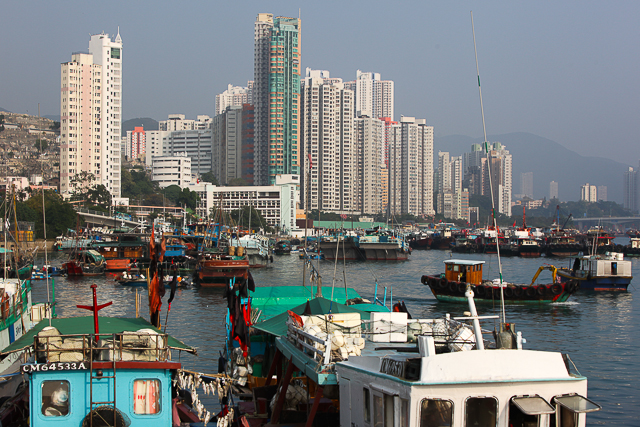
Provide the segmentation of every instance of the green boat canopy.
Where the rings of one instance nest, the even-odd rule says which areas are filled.
[[[143,318],[125,318],[103,317],[98,317],[100,335],[109,335],[126,332],[135,332],[141,329],[151,329],[161,334],[163,333]],[[51,326],[55,327],[59,331],[61,335],[73,335],[94,334],[94,321],[93,316],[81,316],[83,317],[60,318],[55,318],[51,320]],[[49,319],[44,319],[21,337],[8,346],[0,353],[0,357],[5,357],[7,354],[29,348],[34,345],[34,337],[43,329],[49,325]],[[196,354],[196,349],[185,344],[167,334],[169,348],[179,350],[185,351]]]
[[[371,304],[359,304],[359,309],[353,306],[349,306],[320,297],[308,301],[311,315],[322,315],[332,313],[359,313],[362,320],[370,320],[370,311],[389,311],[384,307]],[[286,322],[289,314],[285,311],[277,315],[253,326],[256,329],[267,333],[276,336],[276,337],[286,335],[287,331],[287,327]],[[307,302],[289,309],[297,314],[303,315],[307,306]],[[365,305],[368,310],[364,311]]]
[[[252,308],[256,308],[262,311],[259,320],[267,320],[277,315],[293,308],[314,298],[316,293],[317,287],[293,286],[275,286],[271,287],[257,287],[255,291],[251,293],[251,302]],[[348,300],[361,297],[354,289],[348,288],[345,295],[345,288],[335,288],[333,292],[333,301],[343,304]],[[332,291],[331,288],[325,287],[323,289],[325,296],[330,296]]]

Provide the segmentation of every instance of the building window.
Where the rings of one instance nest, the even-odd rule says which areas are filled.
[[[69,381],[44,381],[42,384],[42,406],[41,408],[42,414],[48,417],[59,417],[69,415]]]
[[[160,412],[161,392],[160,381],[156,379],[139,379],[134,381],[133,390],[134,397],[133,402],[135,414],[144,415],[156,414]]]

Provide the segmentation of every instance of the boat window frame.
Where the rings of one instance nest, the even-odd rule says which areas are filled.
[[[363,420],[365,424],[370,425],[372,416],[371,413],[371,403],[372,395],[371,391],[369,387],[363,387]]]
[[[43,380],[40,384],[40,401],[41,405],[39,415],[40,416],[47,420],[61,420],[70,417],[71,413],[72,390],[71,386],[71,382],[67,379],[51,379],[49,380]],[[66,383],[67,389],[68,398],[67,403],[67,414],[62,415],[48,415],[44,413],[45,408],[43,400],[45,396],[43,392],[44,386],[48,383]],[[51,407],[56,408],[50,404],[46,408]],[[50,399],[50,395],[46,395]]]
[[[555,396],[553,397],[552,401],[568,410],[577,414],[593,412],[600,411],[602,407],[588,398],[576,393],[569,393],[571,394],[566,394]],[[582,410],[576,410],[561,402],[558,398],[564,398],[567,397],[576,397],[582,399],[595,406],[595,408],[586,409]]]
[[[500,412],[499,414],[500,406],[500,400],[495,396],[490,396],[483,395],[479,396],[467,396],[464,401],[463,414],[463,426],[466,427],[467,425],[467,406],[470,399],[493,399],[496,403],[495,423],[495,427],[497,427],[499,423],[500,419]]]
[[[429,397],[425,397],[420,400],[417,408],[418,412],[418,416],[416,425],[419,427],[429,427],[422,425],[422,419],[423,403],[426,401],[441,401],[450,403],[451,413],[450,422],[450,426],[454,426],[455,416],[455,405],[452,399],[445,398]]]
[[[162,387],[164,382],[161,378],[153,377],[138,377],[132,379],[130,384],[131,396],[131,415],[138,417],[148,418],[149,417],[158,417],[162,415],[164,408],[162,402],[163,398],[163,394]],[[137,413],[135,410],[135,383],[138,381],[157,381],[157,395],[158,411],[155,413]]]
[[[523,414],[530,415],[536,415],[551,414],[555,413],[555,409],[553,405],[551,405],[546,399],[536,394],[534,395],[520,395],[512,396],[509,400],[510,403],[514,403]],[[536,398],[540,399],[549,406],[550,410],[545,412],[541,412],[531,413],[525,412],[513,399],[536,399]]]

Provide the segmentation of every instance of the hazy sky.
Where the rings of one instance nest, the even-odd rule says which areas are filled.
[[[302,27],[302,68],[328,69],[333,77],[354,80],[357,70],[379,72],[383,79],[395,80],[395,119],[403,115],[424,118],[435,127],[436,136],[459,134],[482,137],[470,14],[473,9],[488,134],[526,131],[551,139],[583,154],[608,157],[635,166],[640,156],[637,125],[640,108],[640,1],[538,1],[534,2],[458,1],[319,1],[315,2],[255,1],[142,2],[32,1],[3,1],[0,24],[0,107],[14,112],[36,114],[39,102],[42,115],[59,115],[60,63],[70,61],[72,52],[87,51],[91,33],[115,34],[119,25],[123,44],[123,118],[148,117],[163,121],[171,113],[183,113],[190,119],[199,114],[214,115],[215,96],[231,84],[244,86],[253,76],[253,27],[258,12],[268,12],[278,16],[297,16],[301,7]]]

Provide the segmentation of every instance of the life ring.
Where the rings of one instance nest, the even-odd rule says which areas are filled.
[[[507,297],[512,297],[514,294],[514,289],[510,287],[505,287],[504,290],[504,296]]]
[[[515,286],[513,290],[513,295],[516,297],[520,297],[523,295],[524,291],[523,287],[519,286]]]
[[[555,284],[551,286],[551,293],[555,295],[559,295],[562,291],[563,289],[561,285],[559,284]]]
[[[526,288],[526,292],[525,292],[527,297],[532,297],[536,296],[537,292],[537,289],[532,286],[530,286]]]
[[[459,282],[457,286],[457,289],[459,293],[463,293],[463,295],[466,291],[466,287],[467,287],[465,282]]]
[[[454,281],[450,282],[449,283],[449,291],[453,293],[456,293],[458,288],[458,282],[452,282]]]
[[[537,286],[537,294],[540,296],[544,296],[546,293],[546,286],[542,285],[538,285],[540,286]]]
[[[435,285],[438,289],[443,290],[448,286],[448,282],[447,279],[434,279]]]
[[[479,285],[480,286],[475,286],[475,292],[478,297],[483,297],[485,294],[485,290],[487,289],[483,286]]]

